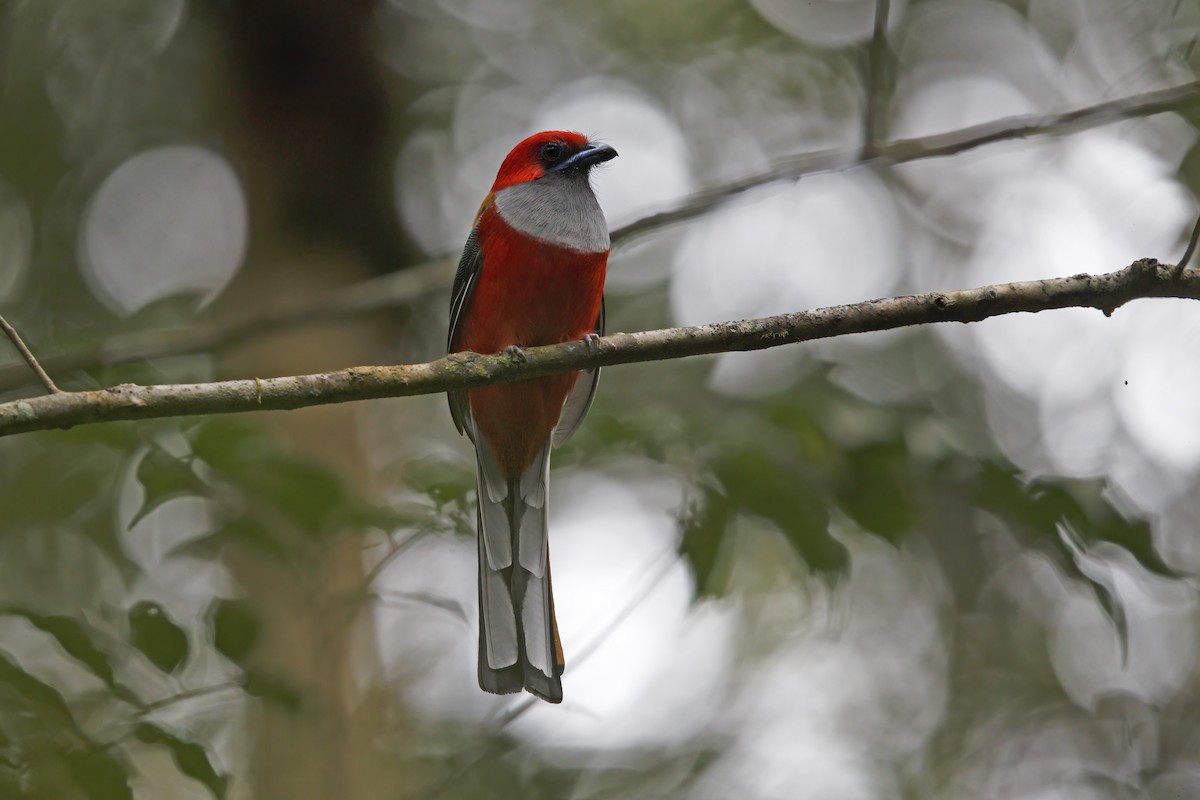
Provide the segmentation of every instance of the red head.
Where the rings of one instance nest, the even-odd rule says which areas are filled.
[[[545,131],[528,137],[513,148],[502,163],[491,191],[496,192],[514,185],[534,181],[554,172],[577,171],[585,173],[593,165],[616,157],[616,151],[608,145],[592,143],[580,133],[567,131]]]

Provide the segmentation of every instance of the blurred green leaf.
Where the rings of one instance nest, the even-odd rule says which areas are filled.
[[[45,431],[38,435],[51,446],[79,448],[101,445],[110,448],[124,454],[136,448],[143,441],[136,423],[113,422],[97,425],[86,425],[66,430]]]
[[[159,669],[168,673],[173,673],[186,662],[189,651],[189,642],[186,632],[173,621],[165,609],[157,603],[142,600],[129,609],[128,617],[132,645],[143,654]]]
[[[144,491],[143,504],[130,521],[130,529],[148,514],[166,502],[177,497],[191,495],[206,495],[209,489],[193,470],[190,458],[174,456],[159,447],[151,446],[139,462],[136,472],[136,476]]]
[[[1056,524],[1068,524],[1085,547],[1102,541],[1118,545],[1128,552],[1145,568],[1163,577],[1174,578],[1178,574],[1164,563],[1154,546],[1149,524],[1146,520],[1129,520],[1103,498],[1104,485],[1097,481],[1054,482],[1042,480],[1031,484],[1029,490],[1044,517]]]
[[[286,560],[288,553],[286,547],[273,535],[266,525],[254,519],[244,516],[230,521],[212,533],[186,541],[171,550],[172,555],[190,556],[207,560],[217,560],[227,546],[244,546],[277,560]]]
[[[128,454],[102,446],[72,430],[5,439],[5,457],[0,460],[0,506],[3,510],[3,523],[0,527],[0,537],[20,537],[19,551],[34,547],[31,537],[38,540],[40,531],[51,527],[81,534],[101,550],[126,577],[131,577],[138,569],[125,550],[113,506],[121,483],[127,474]],[[107,426],[97,425],[85,429],[103,428]]]
[[[1128,653],[1128,621],[1123,607],[1111,587],[1097,581],[1080,567],[1079,555],[1098,542],[1108,542],[1123,548],[1148,570],[1165,577],[1175,577],[1175,573],[1163,561],[1153,546],[1149,525],[1143,520],[1127,520],[1102,497],[1103,487],[1099,482],[1076,481],[1024,480],[1013,470],[992,461],[974,478],[972,496],[975,502],[1015,525],[1034,543],[1039,543],[1060,556],[1060,563],[1067,573],[1087,586],[1099,606],[1117,631],[1123,662]],[[1082,502],[1080,496],[1093,495],[1089,502]]]
[[[723,486],[729,502],[742,511],[752,513],[772,521],[782,529],[800,555],[815,571],[835,574],[844,570],[849,561],[844,546],[830,536],[828,502],[814,478],[800,467],[799,463],[763,449],[744,447],[720,456],[713,465],[717,477]]]
[[[1126,668],[1128,664],[1129,650],[1129,629],[1128,618],[1123,605],[1112,587],[1093,580],[1087,580],[1086,584],[1100,607],[1113,626],[1116,637],[1121,659],[1122,668]]]
[[[108,655],[95,644],[100,635],[89,625],[72,617],[61,615],[43,615],[24,609],[9,607],[0,609],[0,613],[22,617],[39,629],[52,636],[67,654],[85,666],[103,682],[118,697],[127,702],[136,703],[138,698],[115,680],[113,666]]]
[[[725,490],[726,496],[741,509],[775,521],[786,530],[804,535],[825,530],[828,520],[827,509],[821,499],[813,494],[805,476],[788,463],[768,455],[762,450],[744,448],[722,455],[714,464],[715,473]]]
[[[682,537],[680,550],[694,573],[698,595],[702,597],[721,595],[714,576],[722,551],[728,527],[732,517],[728,500],[716,490],[707,490],[703,497],[693,502],[681,517]]]
[[[992,461],[982,463],[982,470],[966,484],[972,487],[971,498],[977,505],[991,510],[1002,517],[1018,523],[1029,533],[1057,539],[1057,524],[1062,518],[1061,509],[1056,509],[1052,503],[1038,501],[1028,482],[1023,482],[1012,470]]]
[[[59,448],[46,448],[19,461],[20,469],[4,470],[0,491],[5,499],[3,504],[5,519],[0,532],[10,534],[19,531],[23,525],[49,522],[61,522],[67,514],[82,516],[98,505],[97,500],[114,482],[114,477],[119,471],[119,461],[103,451],[100,457],[86,447],[72,445]]]
[[[86,796],[94,800],[132,800],[133,795],[128,780],[130,768],[119,758],[120,751],[91,747],[84,749],[70,750],[62,754],[69,772]]]
[[[27,775],[23,775],[19,765],[10,763],[0,754],[0,797],[11,798],[21,798],[27,794],[22,787],[28,783]]]
[[[1061,545],[1058,526],[1068,524],[1083,546],[1103,541],[1118,545],[1134,556],[1143,567],[1163,577],[1177,577],[1176,573],[1164,562],[1154,546],[1149,524],[1146,520],[1128,519],[1103,498],[1104,483],[1099,481],[1024,480],[1010,468],[994,462],[987,462],[972,482],[971,498],[978,504],[1019,525],[1034,539],[1047,539],[1057,550]]]
[[[902,534],[908,532],[917,521],[920,479],[903,440],[897,439],[867,445],[847,452],[844,459],[845,468],[838,482],[837,501],[842,511],[866,530],[894,541]]]
[[[246,660],[257,644],[261,633],[262,623],[260,618],[247,601],[240,599],[219,599],[210,608],[210,620],[213,644],[219,652],[231,661],[244,668]]]
[[[474,469],[469,468],[468,462],[440,457],[431,456],[420,459],[416,459],[406,465],[403,474],[404,481],[410,488],[429,497],[440,506],[453,502],[463,504],[467,502],[467,496],[475,487]]]
[[[281,454],[280,446],[260,427],[246,420],[229,417],[218,417],[205,420],[195,428],[190,437],[193,454],[215,469],[234,475],[239,475],[266,460],[272,460]]]
[[[233,424],[222,421],[206,421],[192,436],[192,453],[218,472],[235,487],[282,516],[308,536],[319,537],[350,527],[372,526],[388,529],[395,523],[395,515],[388,510],[366,504],[351,494],[339,476],[327,466],[288,454],[267,434],[246,424]]]
[[[314,537],[333,531],[345,518],[343,512],[347,510],[347,498],[341,481],[326,467],[304,462],[288,460],[276,460],[253,476],[243,476],[242,486],[259,498],[281,512],[302,531]]]
[[[611,456],[616,452],[629,452],[658,461],[667,461],[670,447],[685,438],[681,418],[676,409],[657,409],[650,407],[633,414],[615,414],[592,411],[585,424],[572,440],[571,446],[555,457],[564,464],[598,456]]]
[[[0,687],[12,691],[0,691],[0,698],[18,697],[23,701],[17,712],[8,702],[5,707],[10,716],[5,722],[21,722],[24,735],[10,747],[6,746],[6,762],[20,770],[23,776],[22,785],[38,787],[57,786],[68,776],[86,797],[96,800],[122,800],[133,797],[127,780],[131,770],[118,749],[99,747],[89,739],[79,727],[65,699],[58,690],[23,669],[6,655],[0,653]]]
[[[817,421],[814,410],[798,398],[786,396],[768,402],[753,414],[757,417],[763,417],[770,421],[772,427],[763,429],[756,439],[772,442],[787,442],[798,460],[806,464],[816,466],[832,464],[837,460],[840,450],[831,439],[829,434]],[[782,432],[784,437],[775,438]]]
[[[154,724],[142,722],[135,729],[135,737],[145,743],[162,745],[169,749],[180,772],[202,783],[220,800],[225,797],[229,776],[218,772],[214,767],[205,748],[193,742],[186,741]]]
[[[1092,523],[1088,530],[1088,540],[1094,542],[1099,541],[1110,542],[1119,546],[1128,552],[1144,567],[1162,577],[1173,578],[1179,577],[1178,573],[1164,562],[1159,552],[1155,547],[1150,525],[1147,520],[1129,520],[1114,511],[1100,519],[1092,518]]]
[[[44,719],[77,731],[73,717],[65,700],[56,689],[26,672],[4,654],[0,653],[0,683],[10,687],[30,704],[33,713]]]

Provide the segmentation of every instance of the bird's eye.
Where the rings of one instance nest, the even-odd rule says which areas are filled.
[[[563,146],[556,142],[550,142],[543,145],[540,152],[543,160],[550,163],[558,161],[563,154]]]

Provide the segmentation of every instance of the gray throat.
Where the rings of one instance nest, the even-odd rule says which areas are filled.
[[[505,222],[517,231],[545,242],[583,252],[603,252],[609,250],[610,242],[606,221],[590,186],[587,174],[580,172],[548,173],[540,179],[511,186],[496,193],[494,197],[496,209]]]

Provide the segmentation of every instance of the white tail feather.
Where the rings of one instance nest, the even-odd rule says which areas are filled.
[[[545,504],[548,482],[550,448],[548,444],[540,452],[533,462],[521,476],[520,485],[520,493],[525,505],[540,508]]]
[[[512,539],[504,503],[508,493],[508,488],[486,437],[479,436],[476,443],[477,466],[477,490],[481,530],[477,533],[484,544],[488,567],[494,571],[512,566]]]
[[[548,555],[547,530],[548,501],[547,496],[550,444],[548,443],[522,476],[520,481],[521,499],[524,505],[519,518],[518,553],[521,566],[538,578],[545,578]]]
[[[487,565],[493,572],[512,566],[512,544],[509,531],[509,524],[503,501],[494,501],[487,497],[483,485],[479,485],[477,491],[479,495],[480,519],[481,529],[478,534],[486,555]],[[477,470],[481,473],[485,470],[481,462]],[[477,483],[484,484],[481,477]]]
[[[517,624],[511,594],[503,573],[487,568],[482,540],[480,536],[480,587],[481,617],[486,645],[488,666],[493,669],[501,669],[516,664],[518,657]]]
[[[491,446],[486,437],[480,434],[475,428],[472,419],[472,438],[475,443],[477,454],[477,460],[480,468],[477,472],[483,478],[488,498],[495,503],[499,503],[507,497],[508,491],[507,483],[500,470]]]
[[[543,577],[531,577],[527,583],[521,612],[525,641],[526,656],[532,666],[548,677],[553,677],[554,672],[553,639],[553,626],[547,589],[547,579]]]

